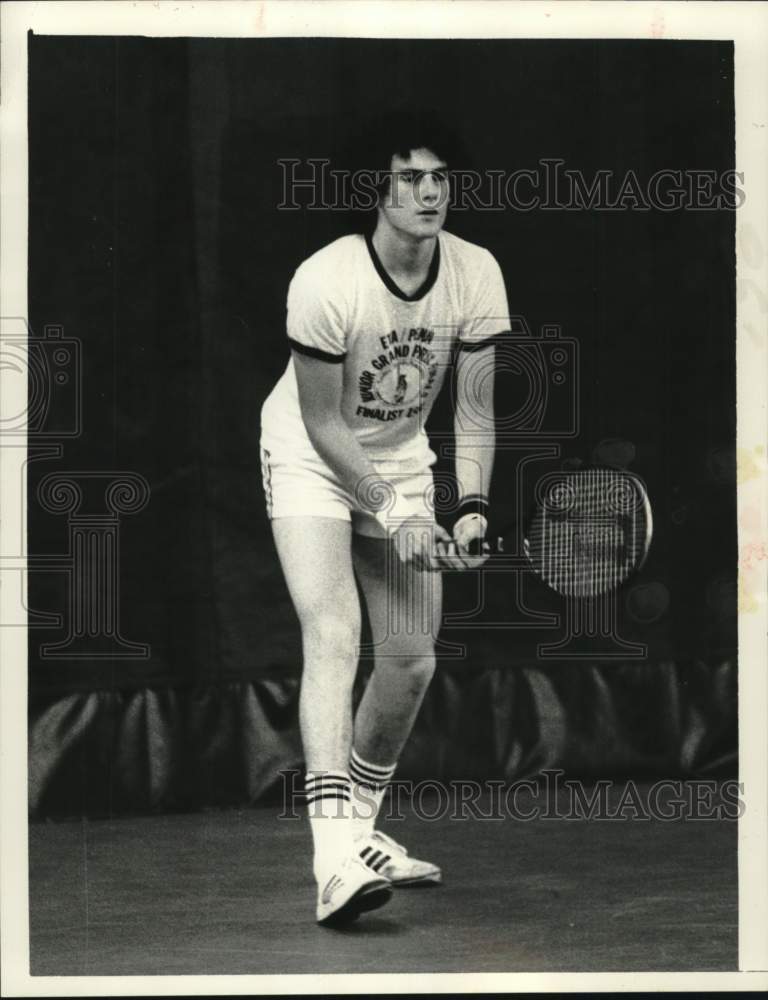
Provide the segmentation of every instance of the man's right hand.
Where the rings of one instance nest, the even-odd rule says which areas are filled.
[[[412,517],[403,522],[391,537],[398,556],[401,562],[423,572],[435,572],[448,567],[443,564],[443,558],[449,551],[449,547],[453,541],[449,533],[439,525],[419,517]]]

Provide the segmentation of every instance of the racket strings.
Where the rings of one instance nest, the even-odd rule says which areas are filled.
[[[530,555],[541,577],[554,589],[561,593],[581,597],[596,595],[612,590],[626,578],[642,556],[647,525],[637,487],[628,475],[611,470],[586,470],[566,475],[548,490],[539,516],[534,519],[529,536]]]

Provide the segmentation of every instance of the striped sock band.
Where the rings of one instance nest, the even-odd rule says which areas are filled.
[[[349,774],[342,772],[307,772],[305,778],[305,793],[307,806],[310,816],[342,817],[349,814],[349,809],[344,805],[351,802],[351,783]]]
[[[349,770],[353,785],[353,820],[357,837],[362,836],[372,832],[385,791],[394,774],[397,764],[385,765],[372,764],[361,757],[353,748],[350,759]]]
[[[355,783],[375,789],[385,788],[393,777],[397,764],[385,765],[376,765],[364,760],[353,748],[351,752],[349,771],[350,776]]]
[[[309,821],[312,834],[314,848],[313,871],[319,883],[325,883],[338,866],[353,850],[353,832],[351,818],[351,784],[349,774],[339,771],[307,771],[305,778],[305,790]]]

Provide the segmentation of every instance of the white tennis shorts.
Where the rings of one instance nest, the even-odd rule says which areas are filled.
[[[327,517],[351,522],[354,533],[383,539],[387,535],[379,521],[361,505],[360,498],[345,489],[318,455],[282,448],[268,448],[262,439],[260,451],[263,485],[269,519],[303,516]],[[434,484],[431,468],[413,471],[413,463],[404,463],[392,460],[375,461],[376,479],[361,485],[360,493],[382,501],[386,510],[387,485],[394,486],[419,518],[430,524],[434,524]]]

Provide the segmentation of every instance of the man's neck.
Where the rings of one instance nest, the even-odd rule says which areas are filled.
[[[390,274],[418,274],[428,269],[433,257],[436,237],[423,240],[416,239],[400,232],[380,219],[372,238],[374,248],[382,264]]]

